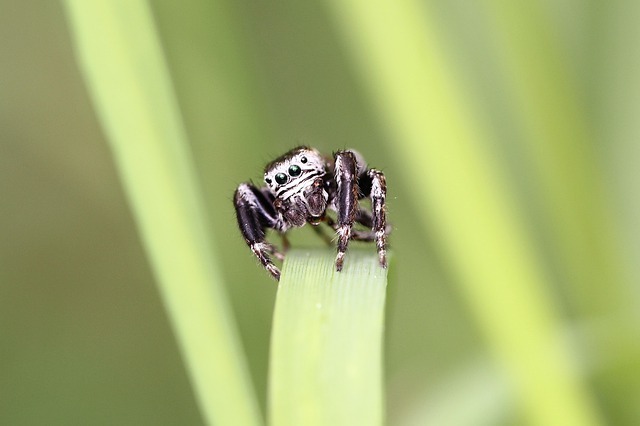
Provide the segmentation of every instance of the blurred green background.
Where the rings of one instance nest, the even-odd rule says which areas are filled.
[[[265,406],[270,322],[276,286],[256,264],[237,231],[231,199],[235,186],[249,178],[259,182],[264,163],[295,145],[308,144],[327,152],[352,146],[387,174],[394,266],[389,288],[385,353],[389,425],[526,423],[519,394],[495,354],[486,324],[479,324],[469,272],[460,273],[459,253],[449,246],[434,199],[422,196],[434,182],[429,168],[419,169],[406,160],[431,151],[401,142],[385,114],[387,101],[372,89],[379,64],[371,64],[371,76],[367,75],[367,51],[358,56],[359,34],[336,2],[154,1],[152,7],[198,169],[214,240],[259,400]],[[64,9],[59,2],[0,2],[0,425],[76,424],[161,425],[203,424],[102,131],[76,63]],[[594,410],[606,424],[634,425],[640,423],[640,209],[638,179],[640,124],[640,3],[634,1],[538,0],[531,2],[428,0],[418,4],[438,47],[457,93],[477,128],[488,134],[475,147],[501,178],[497,191],[513,202],[510,213],[525,228],[526,242],[555,316],[558,345],[570,347],[573,368]],[[456,157],[440,165],[455,173],[471,193],[484,191],[469,170],[460,170]],[[479,221],[477,209],[451,211],[463,230]],[[511,302],[493,288],[481,289],[498,307]],[[307,229],[294,235],[296,244],[319,244]],[[424,87],[434,93],[433,106],[442,92],[425,78]],[[424,147],[456,142],[424,138]],[[469,241],[469,245],[492,247],[493,241]],[[503,268],[500,258],[486,268]],[[439,182],[445,196],[449,182]]]

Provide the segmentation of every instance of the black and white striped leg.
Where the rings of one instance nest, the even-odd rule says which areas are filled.
[[[246,183],[242,183],[237,189],[234,196],[234,202],[238,224],[244,238],[253,253],[260,261],[263,266],[276,280],[280,280],[280,271],[273,263],[269,257],[270,253],[280,258],[284,258],[284,256],[276,250],[274,246],[267,242],[265,238],[265,232],[266,228],[277,228],[278,222],[275,210],[266,195],[253,185]]]
[[[341,271],[343,266],[344,258],[347,249],[356,215],[358,194],[357,181],[357,170],[356,157],[351,151],[340,151],[334,154],[335,166],[335,180],[337,184],[337,191],[335,201],[338,225],[336,230],[338,238],[338,243],[336,261],[336,270]]]
[[[386,249],[386,241],[388,232],[386,218],[386,180],[384,175],[381,171],[374,169],[369,169],[367,174],[371,181],[371,190],[370,194],[372,209],[372,215],[373,219],[372,230],[375,234],[375,238],[380,265],[384,268],[387,268]]]
[[[359,230],[354,228],[351,232],[351,240],[366,242],[374,242],[376,239],[376,233],[373,229],[367,230]],[[363,209],[359,209],[356,215],[356,222],[363,225],[368,228],[373,228],[373,215],[368,211]],[[331,229],[337,230],[337,224],[328,217],[324,222],[329,226],[333,228]],[[385,229],[386,236],[390,234],[392,227],[388,222]]]
[[[282,262],[283,262],[286,256],[286,250],[281,251],[276,248],[273,244],[269,243],[267,243],[268,248],[267,246],[268,253],[272,255],[277,259]]]
[[[365,227],[373,229],[373,218],[372,213],[366,210],[360,208],[356,216],[356,222],[365,226]],[[385,231],[387,236],[391,234],[392,228],[391,224],[387,222]]]

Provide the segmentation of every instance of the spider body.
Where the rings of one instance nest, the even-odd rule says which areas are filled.
[[[265,166],[264,178],[265,186],[259,188],[250,183],[242,183],[237,189],[234,196],[234,203],[239,228],[247,244],[264,267],[278,281],[280,277],[280,271],[271,260],[270,255],[282,261],[285,256],[266,240],[266,229],[272,229],[282,235],[286,250],[287,246],[286,233],[291,227],[301,227],[309,223],[320,234],[319,225],[324,224],[332,228],[337,234],[336,270],[341,272],[349,240],[371,241],[376,243],[380,265],[386,268],[386,239],[390,229],[386,221],[386,184],[384,175],[381,171],[368,168],[362,156],[354,150],[345,150],[334,153],[332,159],[325,158],[315,149],[303,146],[292,149]],[[371,212],[358,206],[358,200],[366,197],[371,198]],[[356,222],[370,229],[366,231],[353,229]],[[327,215],[328,209],[336,212],[336,221]]]

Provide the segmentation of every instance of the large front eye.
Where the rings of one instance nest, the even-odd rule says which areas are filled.
[[[293,177],[299,176],[301,174],[301,170],[299,166],[295,165],[291,165],[288,170],[289,174]]]
[[[286,183],[288,179],[287,175],[283,173],[279,173],[275,175],[275,181],[279,184],[281,185]]]

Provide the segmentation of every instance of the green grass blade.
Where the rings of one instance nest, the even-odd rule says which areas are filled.
[[[270,366],[269,409],[270,424],[274,426],[295,425],[313,426],[318,425],[381,425],[384,415],[382,361],[382,342],[387,271],[379,266],[375,252],[352,249],[346,256],[344,271],[337,273],[334,266],[335,250],[292,251],[287,256],[278,290],[273,323]]]
[[[553,236],[554,247],[548,249],[560,259],[559,265],[568,283],[567,291],[573,309],[581,315],[608,315],[622,307],[634,309],[627,302],[632,299],[623,276],[623,267],[617,252],[618,242],[615,236],[615,226],[610,197],[601,172],[598,168],[597,150],[593,149],[594,129],[569,72],[568,60],[555,39],[544,3],[533,1],[485,0],[491,21],[491,27],[497,35],[494,39],[499,44],[500,64],[505,69],[506,81],[518,119],[525,130],[525,149],[532,163],[543,213]]]
[[[557,425],[591,425],[599,423],[599,415],[586,388],[572,369],[571,353],[556,347],[554,338],[561,322],[554,302],[546,291],[545,271],[532,247],[532,239],[519,215],[498,155],[493,155],[485,130],[468,107],[470,103],[455,80],[455,71],[450,68],[444,44],[440,41],[435,16],[419,1],[380,1],[374,3],[362,0],[333,0],[330,5],[346,45],[396,148],[405,182],[421,182],[414,187],[416,208],[452,266],[463,295],[494,353],[503,364],[515,386],[528,418],[532,424]]]
[[[66,4],[81,69],[98,115],[109,140],[122,181],[153,268],[205,420],[210,424],[227,425],[258,425],[261,420],[227,302],[213,251],[185,134],[167,70],[149,9],[145,1],[100,1],[68,0]]]

